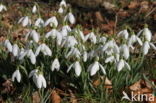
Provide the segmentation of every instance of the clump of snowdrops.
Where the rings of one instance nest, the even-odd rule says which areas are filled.
[[[23,27],[28,29],[28,33],[24,34],[24,40],[19,40],[13,41],[9,35],[6,40],[1,43],[1,55],[5,54],[7,58],[10,58],[11,64],[14,68],[14,72],[12,72],[12,81],[15,82],[15,81],[19,83],[24,82],[23,77],[33,81],[37,88],[46,88],[49,81],[50,82],[55,82],[56,84],[60,82],[58,78],[68,79],[81,78],[82,82],[86,85],[85,82],[90,82],[89,79],[96,75],[101,76],[105,76],[109,75],[113,68],[113,72],[118,73],[124,71],[130,71],[137,68],[132,67],[133,63],[131,62],[136,58],[141,58],[137,65],[142,64],[143,60],[148,53],[150,49],[156,50],[155,45],[151,42],[152,35],[151,31],[148,29],[147,25],[140,31],[136,34],[128,27],[121,31],[114,37],[109,36],[104,34],[100,34],[98,31],[94,30],[86,35],[83,34],[83,28],[79,25],[71,28],[71,25],[75,24],[76,20],[72,11],[68,6],[64,0],[62,0],[59,6],[58,11],[55,11],[54,15],[46,20],[43,20],[39,12],[39,5],[35,4],[32,9],[32,15],[36,15],[36,20],[31,20],[31,16],[27,15],[24,16],[19,19],[18,24]],[[5,6],[2,3],[0,6],[0,12],[2,12],[7,10]],[[50,28],[49,32],[45,32],[46,28]],[[77,83],[80,81],[76,81]]]

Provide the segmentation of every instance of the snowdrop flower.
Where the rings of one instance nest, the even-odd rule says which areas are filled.
[[[33,51],[31,50],[33,49],[31,49],[27,51],[27,55],[30,60],[32,64],[36,64],[36,57]]]
[[[60,32],[63,37],[67,36],[70,31],[71,33],[71,29],[68,25],[64,25],[66,26],[63,26]]]
[[[64,11],[62,7],[61,6],[58,10],[58,13],[62,14]]]
[[[140,31],[137,35],[140,36],[142,33],[143,37],[144,35],[145,41],[149,41],[150,42],[152,37],[152,33],[151,32],[148,28],[144,28],[144,29]]]
[[[28,77],[30,78],[37,73],[38,73],[38,69],[35,69],[30,72]]]
[[[84,51],[83,56],[83,61],[86,62],[87,61],[87,57],[88,55],[86,51]]]
[[[54,27],[52,26],[57,27],[58,26],[58,22],[56,17],[54,16],[50,18],[45,22],[44,26],[46,26],[50,24],[50,26],[51,26]]]
[[[117,63],[117,69],[119,73],[124,67],[125,67],[130,70],[131,69],[128,63],[122,59]]]
[[[51,56],[52,55],[52,51],[51,50],[47,45],[43,43],[44,44],[40,44],[40,47],[39,45],[35,53],[35,56],[38,56],[40,52],[40,51],[45,55]]]
[[[127,40],[129,35],[128,31],[127,30],[127,29],[120,31],[117,35],[122,37]]]
[[[101,43],[105,44],[107,40],[107,38],[106,37],[102,37],[99,39],[99,43]]]
[[[79,61],[77,61],[75,62],[69,66],[69,67],[67,71],[67,73],[71,70],[72,66],[75,70],[75,74],[78,76],[80,76],[82,69],[80,64]]]
[[[105,75],[106,73],[105,68],[97,61],[96,61],[88,67],[88,73],[89,71],[91,76],[95,75],[98,70],[99,72],[100,67],[102,71]]]
[[[143,49],[142,47],[143,51],[143,55],[147,55],[148,52],[150,48],[149,42],[147,40],[143,45]]]
[[[92,43],[96,44],[97,40],[95,34],[92,32],[88,34],[85,36],[85,41],[87,41],[89,39]]]
[[[136,42],[138,42],[141,47],[143,44],[140,38],[134,34],[130,36],[132,37],[129,38],[128,45],[129,47],[133,47],[133,44]]]
[[[13,83],[15,80],[16,79],[19,84],[21,80],[21,74],[18,68],[12,75],[12,79]]]
[[[31,37],[33,40],[34,41],[37,43],[39,42],[40,35],[38,35],[40,34],[35,31],[37,30],[33,30],[27,33],[25,38],[26,38],[27,41],[28,37]]]
[[[9,40],[5,40],[4,45],[10,53],[11,51],[12,53],[12,46]]]
[[[40,28],[41,27],[44,25],[44,22],[42,18],[38,18],[35,22],[34,26],[35,24],[35,26]]]
[[[52,61],[51,70],[54,71],[56,69],[58,72],[60,68],[60,64],[58,58],[55,58],[53,62]]]
[[[24,27],[31,24],[31,21],[28,16],[27,16],[20,18],[21,19],[17,22],[19,23],[22,23],[23,28]]]
[[[45,37],[48,38],[51,36],[52,38],[56,38],[56,36],[58,32],[56,29],[52,29],[52,30],[47,33],[46,33]]]
[[[67,48],[74,47],[77,43],[78,45],[78,43],[74,36],[69,36],[65,37],[65,38],[62,44],[63,47],[65,44],[65,47],[69,47]]]
[[[46,81],[44,77],[41,73],[39,74],[37,74],[37,73],[33,75],[33,80],[34,82],[37,87],[37,88],[41,89],[42,87],[45,88],[46,88],[47,84],[46,85]]]
[[[128,59],[130,54],[129,53],[129,48],[126,44],[122,44],[120,48],[120,52],[123,53],[124,58],[127,60]]]
[[[4,11],[2,10],[6,11],[7,9],[5,5],[1,4],[0,5],[0,12]]]
[[[64,21],[68,21],[72,24],[75,24],[76,21],[74,15],[70,12],[64,17]]]
[[[36,13],[37,11],[37,6],[35,4],[32,9],[32,13]]]
[[[12,48],[12,52],[13,56],[16,56],[14,57],[18,56],[19,48],[17,44],[14,44]]]
[[[78,35],[79,35],[83,42],[85,41],[85,37],[82,31],[78,29],[75,31]]]
[[[60,3],[60,6],[63,7],[63,6],[66,7],[67,5],[65,1],[66,0],[62,0]]]
[[[115,57],[113,56],[108,56],[110,57],[106,58],[105,63],[107,63],[111,62],[112,63],[115,59]]]
[[[77,48],[73,47],[71,49],[65,57],[68,58],[72,56],[74,57],[75,55],[76,58],[80,58],[81,54],[79,50]]]

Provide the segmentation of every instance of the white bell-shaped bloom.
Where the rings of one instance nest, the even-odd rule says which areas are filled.
[[[88,53],[85,51],[84,50],[83,57],[83,61],[86,62],[88,57]]]
[[[35,22],[34,26],[35,25],[36,27],[40,27],[39,28],[44,26],[44,20],[42,18],[38,18]]]
[[[82,31],[78,29],[74,32],[76,32],[82,40],[84,42],[85,41],[85,37]]]
[[[148,28],[144,28],[143,30],[139,31],[140,32],[136,35],[139,36],[142,34],[144,36],[145,40],[145,41],[149,41],[150,42],[152,37],[152,33],[151,32]]]
[[[141,47],[143,44],[140,38],[134,34],[130,36],[132,37],[129,38],[128,45],[130,48],[132,46],[133,48],[133,44],[136,42],[138,42]]]
[[[19,84],[21,80],[21,74],[18,68],[12,75],[12,79],[13,83],[15,80],[16,79]]]
[[[117,35],[122,37],[127,40],[129,35],[128,31],[127,30],[127,29],[120,31]]]
[[[32,30],[27,33],[25,39],[26,37],[26,41],[30,36],[33,40],[34,41],[37,43],[39,42],[40,36],[38,32],[35,31],[37,30]]]
[[[55,58],[53,62],[52,61],[51,70],[54,71],[56,69],[58,72],[60,69],[60,64],[58,58]]]
[[[79,48],[72,47],[65,57],[68,58],[72,56],[73,57],[80,58],[81,54],[79,50],[77,49]]]
[[[37,73],[38,73],[38,69],[35,69],[30,72],[28,77],[30,78]]]
[[[52,26],[57,27],[58,26],[58,22],[56,17],[54,16],[50,18],[45,22],[44,26],[46,26],[50,24],[50,26],[51,26],[54,27]]]
[[[36,57],[33,51],[31,49],[27,51],[27,55],[30,60],[32,64],[36,64]]]
[[[106,58],[105,63],[107,63],[111,62],[112,63],[115,59],[115,57],[113,56],[108,56],[110,57]]]
[[[13,56],[16,56],[14,57],[18,56],[19,50],[19,48],[17,44],[14,44],[12,48],[12,52]]]
[[[62,7],[61,6],[58,10],[58,13],[62,14],[64,11]]]
[[[77,61],[75,62],[69,66],[69,67],[67,71],[67,73],[71,70],[72,66],[75,70],[75,74],[78,76],[80,76],[82,69],[80,64],[79,61]]]
[[[97,41],[96,36],[93,32],[90,33],[85,36],[85,41],[87,41],[89,39],[92,43],[96,44]]]
[[[129,64],[125,61],[122,59],[117,63],[117,69],[119,73],[124,67],[125,67],[130,70],[131,70],[131,68]]]
[[[120,48],[120,51],[123,55],[125,59],[128,59],[130,55],[129,50],[129,48],[126,44],[122,44]]]
[[[10,53],[11,51],[12,53],[12,45],[9,40],[5,40],[4,45]]]
[[[56,29],[52,29],[52,30],[47,33],[46,33],[45,37],[48,38],[51,36],[52,38],[56,38],[56,36],[58,33],[58,31]]]
[[[33,75],[33,80],[34,82],[37,87],[37,88],[41,89],[42,87],[45,88],[46,88],[47,84],[46,85],[46,81],[43,75],[41,74],[37,74],[37,73]]]
[[[0,5],[0,12],[4,11],[2,10],[6,11],[7,9],[5,5],[1,4]]]
[[[32,9],[32,13],[36,13],[37,11],[37,6],[35,4]]]
[[[68,21],[72,24],[75,24],[76,21],[74,15],[70,12],[64,17],[64,21]]]
[[[143,49],[143,55],[147,55],[148,52],[150,48],[149,42],[147,40],[143,45],[142,51]]]
[[[78,45],[78,43],[74,36],[69,36],[65,37],[65,38],[62,44],[63,47],[65,44],[65,47],[69,47],[67,48],[74,47],[77,43]]]
[[[39,45],[35,53],[35,56],[38,56],[40,52],[40,51],[45,55],[51,56],[52,55],[52,51],[51,50],[47,45],[43,43],[42,45],[41,43],[40,47]]]
[[[150,48],[151,47],[155,50],[156,50],[156,46],[152,43],[148,43],[150,44]]]
[[[88,67],[88,73],[89,71],[91,76],[92,76],[96,74],[97,72],[98,70],[99,72],[100,67],[102,71],[105,75],[106,73],[105,68],[97,61],[96,61]]]
[[[105,44],[107,40],[107,38],[105,37],[101,37],[98,42],[101,43]]]
[[[63,37],[67,36],[70,31],[71,33],[71,28],[67,25],[66,25],[62,27],[60,32]]]
[[[31,21],[28,16],[27,16],[20,18],[21,19],[17,22],[20,23],[21,23],[23,27],[24,27],[31,24]]]
[[[66,7],[67,5],[65,1],[66,0],[62,0],[60,3],[61,8],[62,7]]]

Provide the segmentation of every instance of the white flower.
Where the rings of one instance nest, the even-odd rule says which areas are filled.
[[[78,76],[80,76],[82,69],[80,64],[79,61],[77,61],[75,62],[69,66],[69,67],[67,71],[67,73],[71,70],[72,66],[75,70],[75,74]]]
[[[31,49],[27,51],[27,55],[29,59],[30,59],[32,64],[36,64],[36,57],[33,51]]]
[[[33,80],[35,84],[37,87],[38,89],[39,87],[39,89],[43,87],[44,88],[46,88],[47,84],[46,85],[46,81],[43,75],[41,74],[37,74],[37,73],[33,75]]]
[[[30,78],[37,73],[38,73],[38,69],[35,69],[30,72],[28,77]]]
[[[65,47],[69,47],[67,48],[74,47],[77,43],[78,45],[78,43],[74,36],[69,36],[65,37],[65,38],[62,44],[63,47],[65,44]]]
[[[83,61],[86,62],[87,61],[87,57],[88,55],[86,51],[84,51],[83,56]]]
[[[102,71],[105,75],[106,73],[105,68],[97,61],[96,61],[88,67],[88,71],[89,71],[91,76],[95,75],[98,70],[99,72],[100,67]]]
[[[74,32],[76,32],[82,40],[84,42],[85,41],[85,37],[82,31],[78,29]]]
[[[39,45],[35,53],[35,56],[38,56],[40,52],[40,51],[45,55],[51,56],[52,55],[52,51],[51,50],[47,45],[43,43],[42,45],[41,43],[40,47]]]
[[[87,41],[89,39],[92,43],[96,44],[97,41],[96,36],[93,32],[90,33],[85,36],[85,41]]]
[[[37,43],[39,42],[40,35],[38,35],[40,34],[35,31],[37,30],[33,30],[27,33],[25,38],[26,38],[27,41],[28,37],[31,37],[33,40],[34,41]]]
[[[65,57],[68,58],[72,56],[78,58],[80,58],[81,54],[79,50],[77,48],[73,47],[71,49]]]
[[[4,11],[2,10],[6,11],[7,9],[5,5],[1,4],[0,5],[0,12]]]
[[[74,15],[70,12],[64,17],[64,21],[68,21],[72,24],[75,24],[76,21]]]
[[[115,57],[113,56],[108,56],[110,57],[106,58],[105,63],[113,62],[115,59]]]
[[[107,40],[107,38],[105,37],[101,37],[98,42],[101,43],[105,44]]]
[[[67,25],[66,25],[62,27],[60,32],[63,37],[67,36],[70,31],[71,33],[71,28]]]
[[[22,23],[23,28],[24,27],[31,24],[31,21],[28,16],[27,16],[20,18],[21,19],[17,22],[19,23]]]
[[[52,26],[57,27],[58,26],[58,22],[56,17],[54,16],[50,18],[45,22],[44,26],[46,26],[50,24],[50,26],[51,26],[54,27]]]
[[[56,29],[52,29],[52,30],[47,33],[46,33],[45,37],[48,38],[51,36],[52,38],[56,38],[56,36],[58,32]]]
[[[53,62],[52,61],[51,70],[54,71],[56,69],[58,72],[60,68],[60,64],[58,58],[55,58]]]
[[[130,54],[129,53],[129,48],[126,44],[122,44],[120,48],[121,53],[123,53],[124,58],[127,59],[128,59]]]
[[[66,7],[67,5],[65,1],[66,0],[62,0],[60,3],[61,8],[62,6]]]
[[[143,45],[143,49],[142,47],[143,51],[143,55],[147,55],[148,52],[150,48],[149,42],[147,40]]]
[[[19,48],[17,44],[14,44],[12,48],[12,52],[13,56],[16,56],[14,57],[18,56]]]
[[[129,35],[128,31],[126,29],[121,31],[117,34],[117,35],[122,37],[127,40]]]
[[[38,27],[40,27],[44,26],[44,22],[42,18],[38,18],[35,22],[35,24],[34,25]]]
[[[61,6],[58,10],[58,13],[62,14],[64,11],[62,7]]]
[[[15,79],[16,79],[18,83],[21,81],[21,74],[18,68],[12,75],[12,80],[14,83]]]
[[[133,47],[133,44],[136,42],[138,42],[141,47],[143,44],[140,38],[134,34],[130,36],[132,37],[129,38],[128,45],[129,47]]]
[[[11,51],[12,53],[12,46],[9,40],[5,40],[4,45],[10,53]]]
[[[32,9],[32,13],[36,13],[37,9],[37,6],[35,4]]]
[[[131,69],[128,63],[122,59],[117,63],[117,69],[119,73],[124,67],[125,67],[130,70]]]
[[[144,35],[145,41],[149,41],[150,42],[152,37],[152,33],[151,32],[148,28],[144,28],[144,29],[140,31],[137,35],[140,36],[142,33],[143,37]]]

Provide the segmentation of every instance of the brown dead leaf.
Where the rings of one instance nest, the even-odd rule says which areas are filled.
[[[118,16],[124,18],[124,17],[128,17],[129,15],[130,14],[126,11],[122,9],[121,8],[118,12]]]
[[[101,22],[104,22],[104,20],[103,16],[102,16],[100,11],[96,11],[98,12],[95,12],[96,19]]]
[[[68,90],[70,94],[70,103],[78,103],[76,97],[72,91],[73,90]]]
[[[129,9],[134,9],[138,7],[139,5],[140,4],[136,1],[131,1],[129,5],[128,6]]]
[[[51,94],[51,98],[50,98],[52,102],[53,103],[61,103],[61,98],[57,92],[56,90],[52,90]]]
[[[129,87],[131,89],[129,90],[136,91],[137,91],[141,89],[141,80],[138,81]]]
[[[40,103],[41,99],[38,92],[37,91],[32,94],[32,99],[33,103]]]
[[[112,89],[112,82],[106,77],[107,78],[103,77],[100,77],[100,78],[94,81],[93,82],[93,86],[96,87],[100,85],[102,81],[100,81],[105,79],[104,89],[105,88]]]
[[[7,80],[3,83],[2,84],[3,90],[2,88],[1,93],[8,94],[13,94],[13,93],[15,90],[15,88],[14,88],[12,83],[11,80]]]

